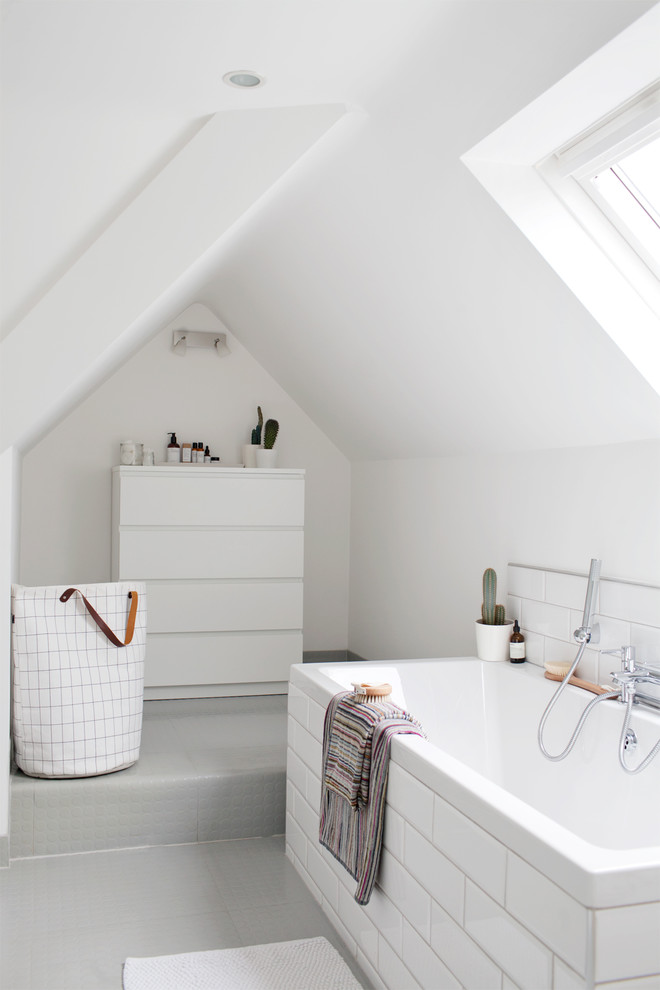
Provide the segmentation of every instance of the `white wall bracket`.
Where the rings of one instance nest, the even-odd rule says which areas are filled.
[[[227,342],[226,333],[211,331],[199,331],[183,329],[173,330],[173,350],[180,355],[184,355],[188,347],[193,348],[199,348],[214,349],[221,355],[229,353]]]

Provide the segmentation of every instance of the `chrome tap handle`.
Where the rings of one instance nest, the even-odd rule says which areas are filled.
[[[636,669],[635,664],[636,651],[634,646],[630,645],[627,646],[623,645],[620,648],[616,649],[600,651],[604,654],[621,656],[622,670],[627,671],[633,671]]]

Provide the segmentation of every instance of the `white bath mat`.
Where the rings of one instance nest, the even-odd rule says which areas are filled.
[[[361,986],[335,948],[323,936],[301,940],[221,950],[215,950],[148,958],[128,958],[124,964],[123,977],[123,990],[362,990]]]

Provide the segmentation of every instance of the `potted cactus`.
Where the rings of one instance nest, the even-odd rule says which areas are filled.
[[[278,435],[279,429],[279,422],[273,419],[268,419],[265,424],[263,431],[263,448],[257,450],[257,467],[275,467],[277,459],[277,451],[273,448]]]
[[[491,568],[487,568],[483,575],[483,600],[481,610],[481,618],[475,621],[477,646],[477,655],[481,660],[494,661],[509,660],[509,645],[512,632],[513,622],[506,619],[504,606],[496,604],[497,590],[497,579],[496,572]]]
[[[245,468],[253,468],[257,466],[256,461],[256,451],[261,447],[263,423],[263,415],[261,407],[257,406],[258,419],[257,424],[251,431],[251,443],[243,445],[243,464]]]

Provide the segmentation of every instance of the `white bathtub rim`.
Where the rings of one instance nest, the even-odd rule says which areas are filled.
[[[660,846],[628,850],[610,849],[592,845],[434,745],[418,737],[402,736],[393,738],[391,759],[435,793],[439,794],[459,811],[587,908],[604,908],[657,901],[660,888]],[[337,691],[337,683],[322,672],[323,667],[339,668],[351,680],[355,669],[400,664],[408,661],[386,661],[375,663],[298,664],[291,667],[291,683],[303,688],[324,709]],[[483,663],[473,658],[445,658]],[[409,661],[417,663],[436,661]]]

